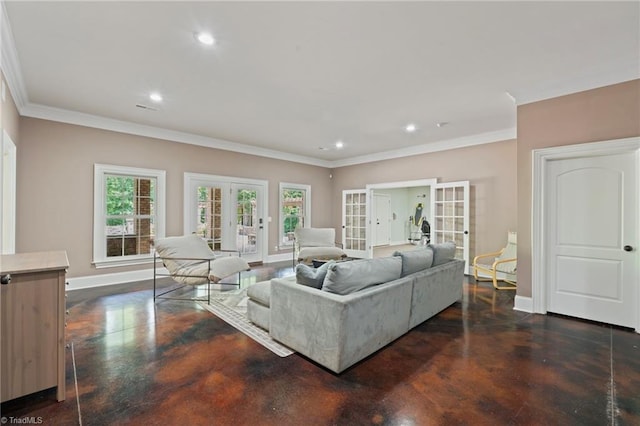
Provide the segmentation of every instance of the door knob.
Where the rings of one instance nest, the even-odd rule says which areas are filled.
[[[625,245],[623,249],[625,249],[623,250],[629,252],[633,251],[633,247],[629,245]]]

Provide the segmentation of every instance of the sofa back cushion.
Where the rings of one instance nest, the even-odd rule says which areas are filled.
[[[296,265],[296,282],[300,284],[318,289],[322,287],[325,278],[328,270],[331,264],[335,263],[332,259],[322,265],[316,269],[309,266],[305,264],[300,264]]]
[[[399,256],[402,260],[402,270],[401,275],[403,277],[428,268],[432,266],[434,255],[433,248],[426,246],[428,247],[421,247],[414,250],[404,251],[402,252],[396,251],[393,256]]]
[[[340,262],[334,263],[328,267],[328,271],[321,289],[328,292],[344,295],[348,294],[379,284],[394,280],[400,278],[402,269],[402,261],[400,257],[393,256],[384,258],[353,260],[355,261]]]
[[[433,261],[432,266],[437,266],[448,262],[455,258],[455,254],[456,246],[454,241],[447,242],[436,244],[430,244],[429,246],[433,251]]]

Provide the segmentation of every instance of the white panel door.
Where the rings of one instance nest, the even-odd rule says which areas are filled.
[[[343,190],[342,211],[342,241],[343,249],[348,256],[359,258],[365,258],[368,256],[367,237],[367,190]]]
[[[443,183],[432,186],[432,206],[433,210],[432,215],[434,219],[431,225],[431,243],[440,243],[450,241],[456,242],[456,258],[461,259],[465,261],[465,274],[469,274],[469,181],[462,181],[460,182]]]
[[[548,311],[633,328],[636,324],[637,294],[639,281],[638,242],[638,182],[636,152],[554,160],[548,162],[545,182],[546,218],[548,224],[545,231],[547,260],[546,271]]]
[[[390,196],[383,194],[373,194],[374,203],[372,203],[372,217],[373,223],[372,223],[374,246],[389,245],[390,243]]]

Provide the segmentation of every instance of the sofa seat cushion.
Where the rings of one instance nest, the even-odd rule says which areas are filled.
[[[402,269],[402,261],[400,257],[393,256],[389,257],[370,259],[365,259],[343,262],[337,262],[329,266],[328,271],[321,290],[332,293],[344,295],[356,292],[363,289],[400,278]]]
[[[271,281],[263,281],[252,285],[247,288],[247,296],[252,300],[257,302],[266,307],[270,307]]]
[[[259,303],[253,300],[249,299],[247,303],[247,317],[251,322],[264,329],[269,331],[270,327],[270,308]]]
[[[300,264],[296,265],[296,283],[319,289],[322,287],[325,278],[329,267],[335,262],[331,260],[322,265],[316,269],[304,264]]]
[[[434,254],[432,247],[423,247],[412,250],[402,252],[396,251],[393,256],[399,256],[402,260],[402,271],[401,273],[403,277],[431,267],[433,262]]]

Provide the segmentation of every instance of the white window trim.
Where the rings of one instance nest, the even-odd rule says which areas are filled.
[[[306,195],[304,203],[305,213],[304,227],[311,227],[311,185],[280,182],[279,186],[278,201],[279,210],[278,219],[279,222],[278,247],[287,248],[293,247],[293,242],[289,243],[285,243],[283,240],[284,234],[283,210],[282,195],[284,189],[298,189],[306,191]]]
[[[94,204],[93,263],[96,268],[103,268],[152,263],[153,258],[152,254],[107,258],[106,254],[105,213],[105,176],[114,174],[130,176],[147,177],[156,179],[156,196],[154,208],[155,214],[154,222],[155,232],[154,238],[161,238],[165,236],[166,194],[166,171],[160,170],[100,164],[94,164]]]

